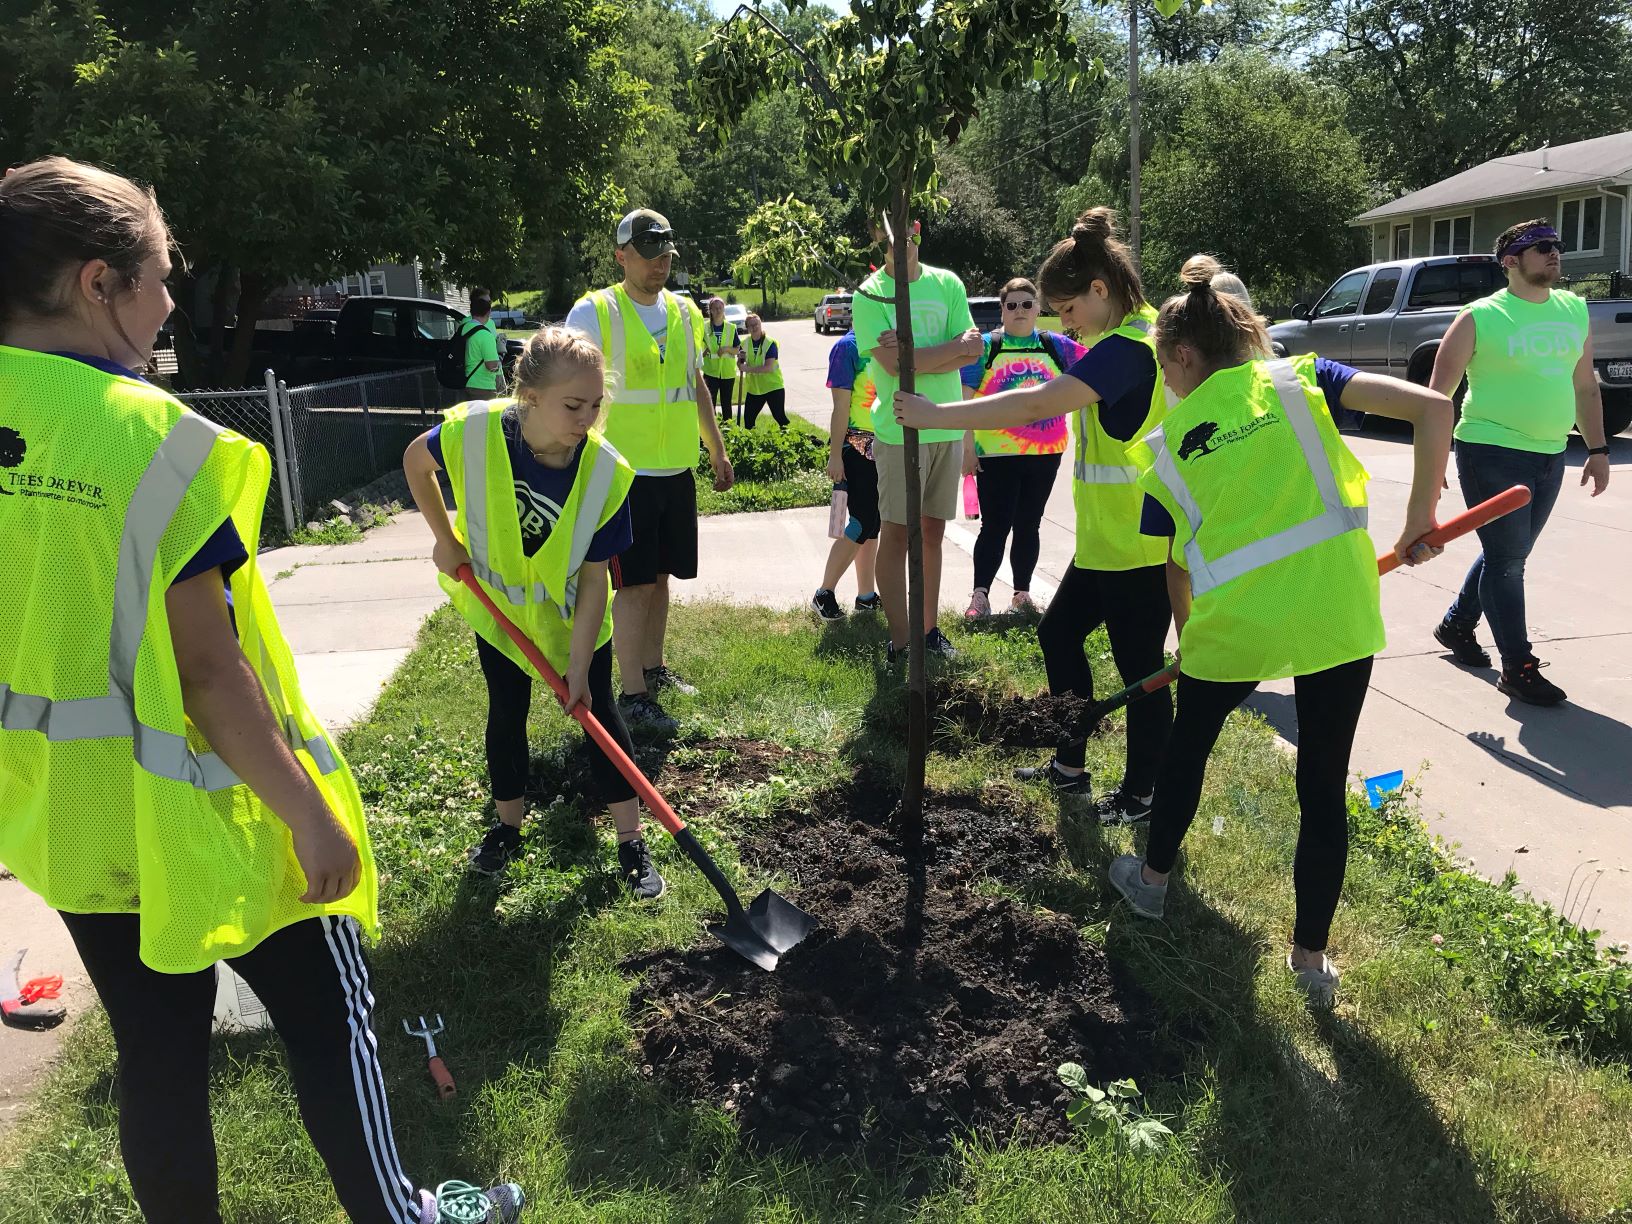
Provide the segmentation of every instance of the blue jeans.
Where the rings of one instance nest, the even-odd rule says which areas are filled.
[[[1446,613],[1446,620],[1460,627],[1473,629],[1482,615],[1487,616],[1504,667],[1515,669],[1533,656],[1525,618],[1524,570],[1526,561],[1549,517],[1561,489],[1565,453],[1547,455],[1492,445],[1456,441],[1455,450],[1460,486],[1470,508],[1514,485],[1527,486],[1533,498],[1529,504],[1477,530],[1483,551],[1467,573],[1460,593]]]

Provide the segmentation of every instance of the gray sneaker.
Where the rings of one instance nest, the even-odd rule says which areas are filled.
[[[1319,968],[1299,968],[1295,966],[1289,953],[1286,963],[1288,970],[1294,974],[1311,1007],[1329,1009],[1334,1005],[1336,992],[1340,979],[1339,974],[1329,959],[1323,954]]]
[[[1164,912],[1167,884],[1153,885],[1144,882],[1142,878],[1143,859],[1136,855],[1121,855],[1111,863],[1108,872],[1110,881],[1135,913],[1145,918],[1162,919]]]
[[[678,722],[667,713],[650,693],[624,694],[618,698],[619,709],[626,723],[631,727],[642,727],[655,731],[661,735],[672,736],[678,732]]]
[[[678,676],[664,663],[653,668],[645,669],[643,674],[647,684],[648,691],[654,694],[667,690],[671,690],[685,696],[695,696],[699,692],[696,687]]]

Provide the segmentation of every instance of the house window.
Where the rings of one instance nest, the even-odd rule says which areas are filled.
[[[1411,258],[1412,226],[1408,224],[1395,226],[1393,233],[1393,250],[1392,259],[1401,260]]]
[[[1602,248],[1603,196],[1594,195],[1565,200],[1561,202],[1559,229],[1564,253],[1578,255],[1601,254]]]
[[[1431,253],[1435,256],[1469,254],[1471,249],[1472,216],[1468,215],[1438,218],[1432,222],[1432,240]]]
[[[369,296],[385,296],[387,290],[385,274],[382,270],[374,269],[367,274],[368,286],[367,292]]]

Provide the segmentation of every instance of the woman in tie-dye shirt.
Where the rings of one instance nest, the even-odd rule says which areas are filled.
[[[966,616],[977,619],[991,614],[989,590],[1001,564],[1005,545],[1008,540],[1016,609],[1034,607],[1028,590],[1040,550],[1040,523],[1068,441],[1067,418],[1060,416],[1009,428],[972,430],[966,437],[965,454],[973,457],[981,511],[981,527],[974,551],[974,588]],[[1009,391],[1046,382],[1068,369],[1086,351],[1077,342],[1061,334],[1036,330],[1040,296],[1031,279],[1015,278],[1002,287],[1004,327],[986,336],[986,353],[961,371],[967,397]]]

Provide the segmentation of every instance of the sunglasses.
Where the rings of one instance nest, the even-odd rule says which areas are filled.
[[[1017,300],[1006,301],[1003,308],[1009,311],[1033,309],[1037,304],[1034,299]]]
[[[656,231],[648,231],[633,239],[631,244],[642,257],[650,259],[658,257],[662,253],[665,246],[675,241],[672,232]]]
[[[1553,240],[1545,240],[1533,244],[1526,249],[1534,250],[1544,255],[1549,255],[1562,252],[1561,243]]]

